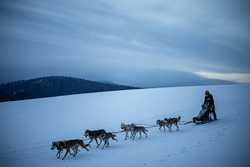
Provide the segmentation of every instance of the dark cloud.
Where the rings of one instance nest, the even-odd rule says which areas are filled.
[[[0,74],[0,82],[35,77],[43,75],[67,75],[114,82],[125,83],[135,74],[143,76],[142,71],[154,75],[157,71],[161,72],[182,71],[184,76],[187,72],[192,76],[201,70],[216,73],[250,73],[249,58],[250,44],[249,1],[236,1],[232,0],[186,1],[155,0],[149,1],[116,0],[106,1],[99,0],[95,1],[87,0],[66,1],[58,0],[51,1],[47,0],[43,1],[24,0],[14,1],[2,0],[0,4],[0,13],[1,25],[0,29],[1,59],[0,63],[1,71],[7,71]],[[147,81],[138,77],[138,83],[146,83]],[[121,72],[125,77],[118,77]],[[159,75],[165,82],[164,75]],[[187,80],[192,80],[190,76]]]

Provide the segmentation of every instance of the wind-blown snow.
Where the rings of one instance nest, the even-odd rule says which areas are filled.
[[[179,166],[205,167],[218,166],[250,166],[250,136],[249,132],[250,106],[249,100],[250,96],[250,85],[231,85],[229,86],[213,86],[191,87],[161,88],[95,93],[75,95],[11,102],[0,103],[0,144],[0,166],[14,167],[18,166],[33,167],[54,166],[66,167],[75,166],[117,166],[121,167],[136,166],[162,166],[166,167]],[[93,143],[89,152],[82,150],[75,158],[69,157],[63,161],[55,158],[56,151],[50,150],[51,142],[55,140],[77,138],[81,138],[86,129],[96,129],[103,128],[108,131],[119,131],[121,121],[154,125],[157,119],[178,115],[182,116],[182,121],[188,121],[200,111],[203,100],[203,94],[206,89],[210,90],[215,99],[216,110],[219,120],[209,124],[197,125],[190,124],[180,126],[180,131],[164,132],[160,132],[157,127],[149,129],[149,137],[135,140],[124,140],[124,134],[118,134],[118,142],[111,142],[111,147],[103,150],[95,148]]]

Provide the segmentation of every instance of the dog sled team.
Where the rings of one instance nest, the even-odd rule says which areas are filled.
[[[52,142],[51,150],[57,149],[56,150],[58,151],[56,155],[57,158],[59,159],[62,152],[65,150],[65,153],[62,159],[63,160],[65,159],[67,155],[72,155],[74,158],[80,150],[80,148],[82,148],[88,151],[89,151],[88,147],[90,147],[90,145],[94,140],[96,144],[97,149],[103,142],[102,150],[110,145],[110,139],[115,140],[113,141],[118,141],[115,134],[111,132],[107,132],[103,129],[95,130],[91,130],[87,129],[84,134],[83,137],[89,139],[89,140],[88,144],[85,144],[83,140],[79,139],[68,140],[62,141],[58,141]],[[121,123],[121,132],[125,132],[125,140],[129,138],[133,139],[134,140],[138,133],[139,139],[142,138],[142,134],[144,134],[146,138],[147,136],[148,138],[148,131],[146,127],[132,123],[130,124]],[[180,121],[180,117],[175,118],[166,119],[163,121],[166,121],[168,126],[171,128],[172,125],[175,125],[179,130],[178,123]],[[160,127],[161,129],[161,125],[159,125]]]
[[[119,132],[107,132],[103,129],[95,130],[91,130],[87,129],[82,137],[90,140],[86,145],[83,140],[79,139],[75,139],[60,141],[56,141],[52,142],[51,150],[57,149],[56,157],[59,159],[63,151],[66,151],[62,159],[63,161],[68,154],[74,157],[77,155],[81,148],[89,151],[90,144],[95,141],[97,149],[103,142],[102,150],[106,147],[110,146],[110,139],[117,141],[115,133],[121,133]],[[191,120],[185,123],[196,123],[194,124],[205,123],[217,119],[216,115],[215,110],[214,100],[212,94],[206,89],[204,103],[202,104],[202,108],[198,115]],[[126,124],[122,122],[120,127],[122,131],[120,131],[125,133],[125,140],[130,139],[134,140],[138,133],[139,139],[144,135],[147,139],[148,135],[148,131],[146,126],[138,125],[133,123],[129,124]],[[181,118],[180,116],[173,118],[165,118],[162,120],[156,120],[156,126],[151,127],[159,127],[160,132],[162,129],[166,132],[166,128],[170,131],[172,131],[172,126],[175,126],[177,132],[179,129],[179,125]],[[212,120],[211,115],[214,115]]]

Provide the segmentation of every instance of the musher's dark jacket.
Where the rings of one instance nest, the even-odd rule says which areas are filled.
[[[209,94],[205,96],[204,103],[202,104],[209,104],[209,106],[213,106],[214,108],[214,100],[212,95],[210,94]]]

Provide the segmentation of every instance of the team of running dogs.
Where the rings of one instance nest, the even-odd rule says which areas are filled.
[[[66,159],[64,158],[69,154],[73,156],[76,156],[79,151],[80,146],[88,151],[88,147],[90,147],[90,144],[94,139],[98,147],[100,146],[103,141],[104,143],[102,149],[109,146],[109,140],[111,139],[117,141],[116,136],[114,132],[107,132],[103,129],[99,129],[101,130],[86,130],[84,136],[86,138],[91,140],[86,145],[81,139],[69,140],[60,141],[52,142],[52,146],[51,148],[52,150],[57,149],[57,158],[59,159],[61,154],[65,149],[66,151],[62,159]],[[199,112],[198,116],[194,117],[192,121],[186,122],[189,123],[206,123],[210,121],[212,121],[211,114],[213,114],[214,119],[212,120],[217,120],[214,103],[213,97],[211,93],[207,90],[205,92],[205,97],[204,102],[202,106],[202,110]],[[125,132],[125,140],[129,138],[134,139],[138,133],[140,139],[141,138],[143,133],[144,134],[146,138],[148,136],[147,131],[148,133],[147,127],[141,126],[134,124],[129,124],[121,123],[121,127],[122,131],[120,132]],[[181,116],[174,118],[166,118],[163,120],[157,120],[156,123],[160,130],[164,129],[164,131],[165,131],[167,127],[170,132],[174,124],[176,126],[176,130],[180,130],[179,129],[178,123],[180,122]],[[129,135],[130,132],[130,137]]]
[[[115,134],[111,132],[107,132],[103,129],[95,130],[88,130],[88,128],[85,132],[83,137],[84,137],[90,140],[86,145],[83,140],[79,139],[68,140],[60,141],[56,141],[52,142],[51,150],[57,149],[56,150],[58,151],[56,155],[57,158],[59,159],[64,150],[66,151],[62,159],[63,160],[65,159],[68,154],[73,156],[74,158],[80,150],[79,148],[82,148],[88,151],[89,151],[88,147],[90,147],[90,144],[94,139],[97,145],[97,149],[101,144],[103,141],[104,143],[102,149],[109,146],[110,145],[109,140],[111,139],[115,141],[118,141]],[[120,132],[125,132],[125,141],[129,138],[134,140],[138,133],[140,139],[141,138],[143,133],[144,134],[146,138],[148,136],[147,132],[148,132],[147,128],[145,126],[137,125],[133,123],[129,124],[121,123],[121,127],[122,131]],[[156,123],[160,130],[164,129],[164,131],[165,131],[167,127],[169,131],[171,131],[173,125],[177,127],[176,128],[177,132],[179,129],[178,123],[180,122],[181,116],[174,118],[166,118],[162,120],[157,120]]]

